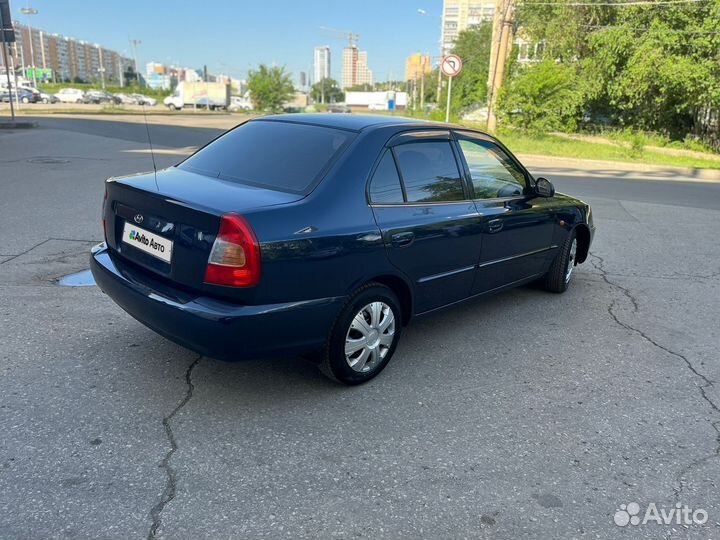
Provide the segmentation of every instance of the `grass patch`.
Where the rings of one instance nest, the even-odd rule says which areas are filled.
[[[601,134],[609,139],[608,143],[579,140],[553,135],[506,128],[501,128],[497,134],[500,140],[515,153],[583,159],[639,163],[653,165],[691,168],[720,169],[720,161],[713,159],[716,155],[690,137],[677,144],[658,134],[624,130],[609,131]],[[704,151],[713,156],[706,159],[695,156],[677,156],[650,150],[648,146],[680,148]],[[438,109],[429,116],[418,112],[408,111],[404,115],[431,120],[444,120],[444,110]],[[467,122],[451,117],[451,122],[484,131],[486,126],[472,122]],[[398,116],[404,113],[393,113]]]
[[[641,163],[654,165],[696,168],[720,169],[720,161],[687,156],[674,156],[646,150],[640,142],[633,142],[630,147],[623,147],[614,145],[568,139],[546,134],[533,134],[512,130],[501,130],[498,136],[506,146],[516,153],[532,154],[583,159],[589,159]]]
[[[691,168],[720,169],[720,163],[717,159],[688,156],[676,156],[652,151],[645,148],[648,140],[640,136],[625,135],[625,141],[630,144],[625,146],[572,139],[549,134],[537,133],[505,128],[501,128],[496,135],[509,148],[515,153],[573,158],[638,163],[653,165]],[[466,124],[470,127],[483,130],[485,126]]]

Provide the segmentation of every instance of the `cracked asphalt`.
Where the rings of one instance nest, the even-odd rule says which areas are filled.
[[[559,189],[591,202],[598,231],[589,262],[579,267],[569,292],[554,296],[531,286],[472,302],[415,321],[406,331],[395,358],[381,376],[362,387],[344,388],[329,382],[310,364],[293,356],[231,364],[200,357],[154,334],[121,311],[95,287],[58,287],[57,278],[87,268],[88,248],[101,239],[99,210],[104,177],[150,169],[144,126],[52,119],[34,131],[0,132],[0,495],[0,539],[7,540],[110,538],[132,539],[423,538],[435,539],[720,538],[720,324],[720,184],[633,178],[633,172],[532,169],[551,178]],[[708,512],[705,525],[614,525],[613,516],[621,505],[633,502],[671,509],[677,503]],[[202,144],[215,130],[157,129],[159,149]],[[155,156],[162,167],[179,159],[168,153]]]

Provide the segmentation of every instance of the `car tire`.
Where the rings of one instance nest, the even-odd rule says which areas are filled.
[[[43,98],[42,101],[43,104],[48,104],[49,102],[50,101],[46,98]]]
[[[77,100],[76,101],[77,104],[82,104],[83,102],[83,100],[81,99],[79,99]]]
[[[568,235],[560,251],[556,256],[548,272],[545,277],[544,284],[545,289],[551,292],[562,293],[567,290],[571,280],[576,259],[577,249],[577,237],[574,229]]]
[[[319,366],[322,373],[334,381],[348,385],[362,384],[377,376],[385,367],[393,356],[402,331],[402,324],[400,304],[397,297],[391,289],[378,283],[369,283],[357,290],[344,305],[335,321],[329,335],[327,343],[322,353]]]
[[[25,97],[24,96],[21,100],[21,101],[23,104],[27,104],[31,102],[30,101],[29,98]]]

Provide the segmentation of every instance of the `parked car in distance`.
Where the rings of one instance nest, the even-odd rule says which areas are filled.
[[[58,91],[55,95],[61,103],[85,103],[85,93],[81,90],[73,88],[63,88]]]
[[[90,90],[85,93],[84,101],[85,103],[100,104],[121,104],[121,99],[111,93],[104,90]]]
[[[13,102],[18,101],[24,103],[36,103],[39,99],[39,95],[27,90],[20,88],[16,91],[14,88],[10,91],[6,88],[0,91],[0,102],[8,102],[12,99]]]
[[[57,103],[60,101],[56,95],[43,92],[40,92],[40,93],[39,97],[41,102],[45,104],[52,104]]]
[[[247,111],[252,110],[252,103],[250,99],[239,96],[230,96],[230,103],[227,109],[232,112],[243,111]]]
[[[131,96],[134,98],[137,104],[148,106],[153,106],[157,105],[157,99],[141,94],[132,94]]]
[[[351,113],[352,111],[350,107],[344,104],[331,104],[328,108],[328,112],[331,113]]]
[[[119,99],[120,104],[129,105],[131,105],[138,104],[138,100],[133,95],[122,93],[118,93],[114,94],[117,99]]]
[[[355,115],[295,114],[259,117],[232,129],[177,165],[157,172],[108,179],[102,211],[105,242],[92,249],[90,266],[98,286],[132,316],[160,334],[202,354],[230,361],[292,353],[313,356],[326,375],[345,384],[364,383],[379,373],[392,358],[404,327],[414,318],[456,303],[537,280],[556,294],[568,289],[576,265],[586,260],[595,230],[589,205],[555,191],[550,180],[533,177],[499,140],[477,130],[404,118]]]

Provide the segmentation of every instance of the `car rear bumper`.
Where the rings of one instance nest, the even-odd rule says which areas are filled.
[[[331,326],[346,297],[334,297],[266,305],[241,305],[205,296],[195,296],[173,288],[124,263],[109,251],[104,243],[92,249],[90,267],[97,285],[123,309],[141,323],[174,342],[205,355],[227,361],[234,361],[293,353],[297,354],[319,350],[324,344]]]

